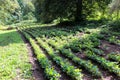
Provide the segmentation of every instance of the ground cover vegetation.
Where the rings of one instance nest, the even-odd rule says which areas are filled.
[[[120,7],[120,0],[62,0],[1,0],[0,3],[0,63],[0,80],[120,80],[120,13],[119,15]]]

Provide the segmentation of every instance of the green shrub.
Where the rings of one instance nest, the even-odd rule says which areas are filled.
[[[115,21],[108,26],[110,26],[110,30],[115,31],[120,31],[120,20],[116,20],[118,21]]]

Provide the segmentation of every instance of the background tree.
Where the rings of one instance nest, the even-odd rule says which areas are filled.
[[[0,10],[1,8],[0,15],[0,22],[10,23],[11,22],[17,22],[23,20],[30,20],[36,18],[39,23],[40,21],[46,23],[52,22],[54,20],[59,20],[61,22],[66,20],[69,21],[75,21],[80,22],[86,20],[90,20],[94,19],[97,20],[106,17],[106,15],[108,11],[108,4],[112,1],[110,0],[66,0],[68,1],[62,0],[1,0],[0,3]],[[114,10],[114,7],[113,9],[110,10]],[[118,1],[120,0],[115,0]]]
[[[20,7],[17,1],[15,0],[1,0],[0,3],[0,23],[8,23],[17,21],[17,20],[19,17],[20,12],[18,11],[20,11]]]
[[[33,19],[34,17],[34,13],[33,15],[35,8],[31,0],[0,0],[0,24],[4,24],[3,23],[5,24],[9,24],[19,22],[19,21],[27,19],[28,20],[29,19]]]
[[[36,15],[39,16],[40,16],[41,21],[47,23],[48,23],[56,19],[59,19],[60,21],[67,20],[77,21],[79,22],[85,20],[89,17],[95,18],[96,17],[99,15],[100,12],[102,16],[103,15],[107,12],[108,4],[109,4],[111,0],[66,0],[68,1],[62,0],[51,0],[53,1],[47,0],[35,0],[40,4],[36,6],[38,7],[39,6],[39,9],[38,9],[36,9],[38,14]]]
[[[110,6],[110,14],[113,14],[111,13],[116,12],[117,16],[117,19],[119,19],[119,15],[120,7],[120,0],[113,0],[109,6]]]
[[[20,16],[24,19],[22,20],[28,19],[32,19],[34,16],[35,7],[33,3],[32,4],[32,0],[18,0],[19,4],[21,8],[22,15]]]

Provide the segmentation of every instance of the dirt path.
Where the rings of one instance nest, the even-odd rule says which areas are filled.
[[[18,32],[21,36],[21,37],[26,45],[26,46],[28,50],[29,62],[31,63],[32,67],[31,71],[32,71],[33,80],[46,80],[43,74],[44,74],[44,72],[42,68],[40,66],[35,54],[34,53],[32,48],[29,42],[23,35],[19,30]]]

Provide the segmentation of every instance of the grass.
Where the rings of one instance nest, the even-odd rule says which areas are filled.
[[[30,68],[31,70],[31,65],[27,62],[29,61],[28,56],[28,52],[26,46],[20,36],[16,31],[17,30],[11,30],[7,31],[0,31],[0,80],[20,80],[24,79],[22,80],[30,79],[31,77],[31,73]]]

